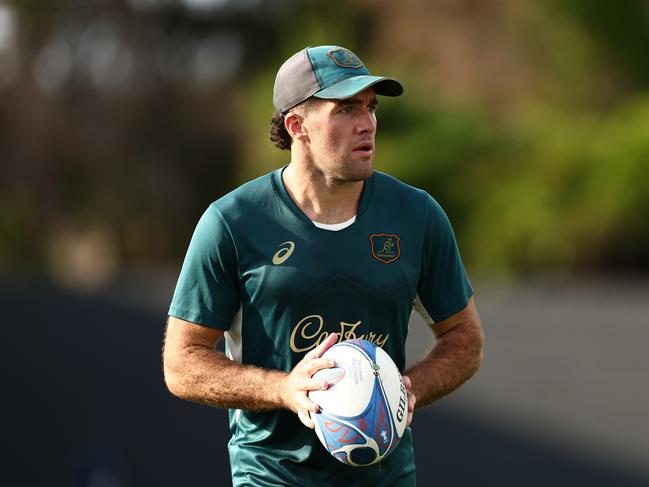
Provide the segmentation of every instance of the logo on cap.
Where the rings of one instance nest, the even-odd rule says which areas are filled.
[[[330,50],[327,54],[337,65],[346,68],[351,68],[358,69],[364,67],[362,61],[352,52],[348,50],[343,48],[338,47]]]

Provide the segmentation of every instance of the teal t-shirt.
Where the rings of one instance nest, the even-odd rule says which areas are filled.
[[[403,371],[409,318],[417,295],[433,321],[441,321],[464,308],[473,292],[461,261],[451,225],[438,203],[428,194],[377,171],[365,182],[355,222],[340,232],[317,228],[290,198],[282,182],[282,168],[247,183],[213,203],[202,216],[192,237],[168,315],[198,324],[225,330],[226,352],[234,361],[289,372],[305,354],[332,333],[339,333],[340,339],[363,338],[380,345]],[[415,484],[412,432],[409,427],[394,452],[378,465],[359,468],[347,466],[330,456],[320,443],[314,431],[303,426],[295,413],[280,409],[259,413],[230,409],[231,439],[228,446],[234,486],[298,485],[305,486],[357,485],[386,486]]]

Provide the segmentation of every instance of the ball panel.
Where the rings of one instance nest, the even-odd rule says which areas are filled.
[[[379,375],[384,390],[387,403],[389,404],[392,416],[398,436],[401,437],[405,429],[407,420],[407,391],[404,384],[398,369],[390,357],[384,350],[377,348],[376,352],[377,362],[380,368]],[[392,377],[398,377],[398,380],[391,380]]]
[[[360,466],[365,466],[369,465],[373,463],[377,460],[377,455],[375,451],[371,448],[367,447],[359,447],[350,451],[349,456],[349,460],[354,463]]]
[[[367,438],[357,421],[342,420],[324,413],[319,416],[319,422],[323,438],[328,449],[333,450],[339,449],[341,445],[358,444],[365,444]]]
[[[365,353],[369,358],[370,362],[375,362],[376,360],[375,354],[378,347],[374,344],[368,341],[361,339],[351,339],[337,344],[341,346],[346,346],[355,347]]]
[[[352,419],[359,421],[359,426],[365,435],[375,440],[379,449],[379,453],[382,455],[388,450],[395,438],[395,428],[392,419],[380,380],[375,380],[374,390],[371,398],[368,403],[367,409],[357,417]]]
[[[347,453],[343,451],[338,451],[340,452],[332,453],[332,454],[334,457],[335,458],[343,463],[348,464],[349,462]]]

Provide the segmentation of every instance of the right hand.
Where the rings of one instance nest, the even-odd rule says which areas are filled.
[[[324,352],[338,341],[338,334],[332,332],[325,341],[309,352],[303,358],[284,379],[280,386],[280,393],[285,407],[295,412],[303,424],[309,428],[314,429],[314,424],[310,417],[309,412],[318,412],[319,406],[308,399],[307,392],[313,390],[326,390],[329,386],[326,380],[318,380],[311,378],[318,370],[335,367],[335,360],[320,358]]]

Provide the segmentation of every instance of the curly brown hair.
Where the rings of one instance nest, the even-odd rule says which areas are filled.
[[[290,150],[292,143],[292,139],[285,127],[285,116],[288,111],[282,114],[275,112],[272,117],[269,133],[269,138],[280,150]],[[318,102],[317,98],[312,97],[291,108],[290,110],[300,109],[304,115],[314,108]]]
[[[292,139],[284,125],[285,115],[275,112],[272,117],[269,134],[269,138],[275,145],[277,147],[282,150],[290,150]]]

